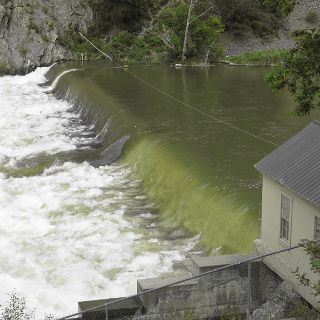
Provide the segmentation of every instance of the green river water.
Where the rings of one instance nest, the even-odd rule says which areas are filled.
[[[121,152],[120,162],[133,169],[134,175],[142,181],[142,186],[149,199],[154,203],[160,214],[162,224],[180,228],[191,234],[200,234],[201,242],[208,253],[214,253],[218,247],[220,253],[250,252],[253,240],[259,236],[259,222],[261,195],[261,178],[253,165],[276,147],[275,146],[233,129],[181,104],[133,77],[127,71],[102,62],[81,64],[77,63],[58,64],[50,70],[48,77],[51,82],[62,72],[71,68],[82,69],[62,75],[54,90],[55,95],[71,102],[80,113],[85,124],[94,126],[95,132],[101,132],[101,140],[94,150],[73,155],[78,161],[92,161],[97,165],[113,162]],[[144,67],[138,66],[127,70],[168,94],[204,112],[276,144],[280,144],[302,128],[316,117],[298,118],[293,115],[294,103],[286,92],[278,94],[272,93],[263,79],[264,75],[269,69],[261,67],[237,67],[217,66],[208,68],[190,67],[178,69],[167,67]]]

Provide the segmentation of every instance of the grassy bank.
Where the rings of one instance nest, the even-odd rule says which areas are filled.
[[[226,60],[227,60],[234,63],[241,64],[256,64],[267,65],[281,63],[288,54],[288,50],[286,49],[277,49],[275,50],[266,50],[246,53],[227,57]]]

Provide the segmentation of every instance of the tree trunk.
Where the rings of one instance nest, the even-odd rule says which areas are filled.
[[[213,41],[208,48],[206,55],[205,62],[206,65],[208,65],[209,56],[211,49],[212,45],[216,42],[214,41]]]
[[[190,20],[192,12],[194,1],[195,0],[190,0],[190,4],[189,9],[187,20],[185,32],[184,41],[182,52],[181,62],[185,62],[186,60],[187,43],[188,41],[189,28]]]

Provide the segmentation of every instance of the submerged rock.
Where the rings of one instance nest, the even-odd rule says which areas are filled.
[[[11,73],[24,72],[30,59],[30,71],[35,67],[42,65],[48,65],[61,60],[70,59],[74,58],[74,54],[64,43],[68,43],[68,38],[72,35],[71,31],[79,24],[84,32],[93,24],[93,13],[87,1],[79,0],[71,0],[67,1],[61,0],[16,0],[6,1],[0,0],[0,73]]]

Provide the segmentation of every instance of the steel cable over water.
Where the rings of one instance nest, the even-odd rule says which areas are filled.
[[[88,42],[92,46],[101,53],[107,58],[129,74],[136,79],[142,82],[153,89],[166,96],[174,101],[207,117],[223,125],[231,128],[242,133],[250,136],[256,139],[272,145],[278,147],[278,145],[271,141],[247,131],[227,122],[205,112],[181,100],[177,98],[148,82],[142,78],[136,75],[125,68],[96,46],[85,36],[79,31],[80,36]]]

